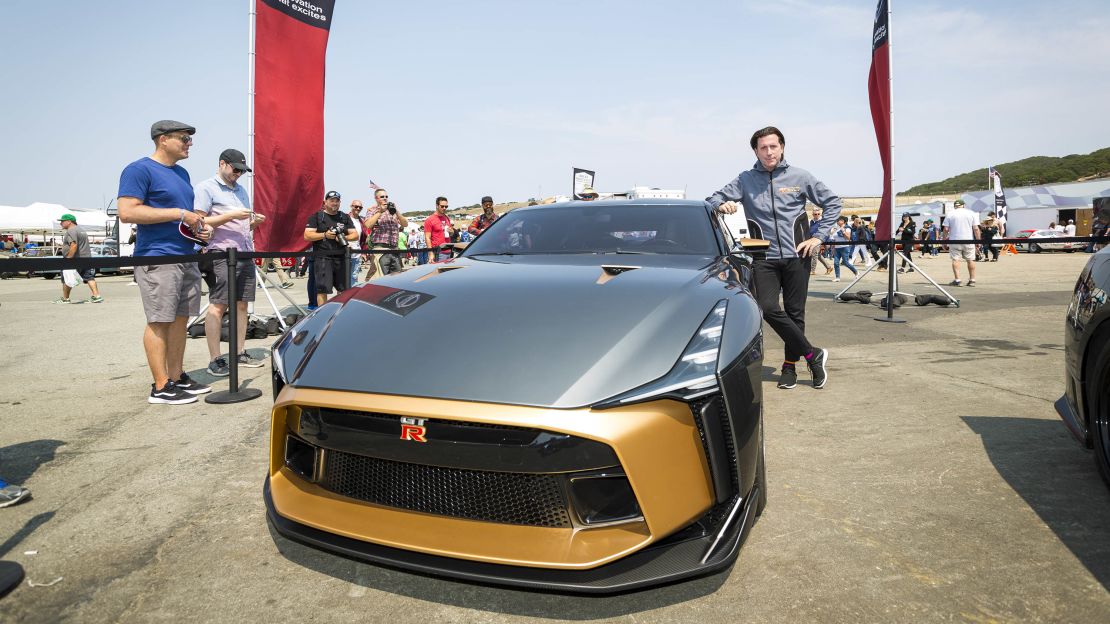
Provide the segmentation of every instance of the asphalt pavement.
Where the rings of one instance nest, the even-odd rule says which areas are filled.
[[[33,499],[0,512],[0,558],[24,565],[28,579],[0,602],[0,621],[9,622],[475,622],[607,621],[618,622],[1110,622],[1110,492],[1095,470],[1091,455],[1070,437],[1052,407],[1063,388],[1062,343],[1064,311],[1086,254],[1038,254],[980,265],[979,285],[952,289],[960,308],[908,307],[895,312],[903,324],[878,323],[879,307],[832,301],[842,283],[814,275],[807,324],[811,341],[830,350],[828,387],[816,391],[805,372],[793,391],[774,388],[782,342],[768,330],[764,390],[770,504],[730,570],[702,579],[613,597],[583,597],[512,590],[415,575],[348,560],[285,540],[268,530],[261,493],[266,470],[270,398],[269,368],[240,370],[244,383],[263,390],[263,398],[240,404],[148,405],[150,379],[140,342],[143,318],[137,290],[126,277],[100,278],[104,304],[51,305],[61,289],[57,280],[0,280],[0,476],[33,489]],[[226,390],[227,381],[206,376],[207,351],[202,340],[190,340],[185,359],[191,375]],[[944,256],[920,262],[942,284],[952,279]],[[902,291],[935,292],[919,272],[903,276]],[[877,292],[886,287],[885,274],[867,276],[862,287]],[[270,339],[247,342],[252,355],[267,356]],[[289,292],[304,302],[304,281]]]

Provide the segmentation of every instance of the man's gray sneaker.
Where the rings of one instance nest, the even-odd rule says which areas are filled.
[[[155,388],[154,384],[151,384],[152,389],[147,401],[152,404],[170,404],[174,405],[192,403],[197,401],[197,397],[177,387],[173,380],[167,382],[163,388],[159,389]]]
[[[238,355],[238,362],[239,366],[251,368],[259,368],[264,366],[264,361],[254,358],[244,351]]]
[[[795,367],[791,366],[784,366],[781,371],[780,378],[777,384],[778,389],[791,389],[795,387],[797,382],[797,376]]]
[[[226,358],[222,356],[219,356],[211,361],[207,368],[207,372],[213,376],[224,377],[229,375],[229,366]]]
[[[9,484],[0,489],[0,508],[7,507],[18,503],[30,497],[31,491],[27,488],[21,486]]]
[[[828,352],[826,349],[816,348],[813,358],[809,360],[808,364],[813,380],[813,387],[817,389],[823,388],[827,381],[826,365],[828,357]]]
[[[174,382],[179,389],[193,395],[205,394],[211,391],[211,387],[190,378],[187,374],[183,372],[181,378],[180,378]]]

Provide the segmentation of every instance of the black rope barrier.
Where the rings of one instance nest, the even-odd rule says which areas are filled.
[[[978,245],[989,244],[994,245],[1021,244],[1041,242],[1046,243],[1089,242],[1100,243],[1110,243],[1110,236],[1089,236],[1085,237],[1077,236],[1070,237],[1018,238],[966,239],[898,239],[855,241],[823,241],[822,245],[828,246],[869,245],[884,247],[892,243],[900,245],[905,244],[940,246],[958,244],[973,244]]]
[[[104,256],[72,258],[56,257],[41,257],[29,258],[11,257],[0,261],[0,272],[14,272],[73,269],[77,270],[147,266],[195,262],[201,263],[228,259],[228,251],[220,250],[194,254],[163,256]],[[820,243],[825,246],[873,246],[884,249],[892,243],[898,245],[905,244],[939,246],[962,244],[997,245],[1040,243],[1085,243],[1110,244],[1110,236],[1033,238],[969,239],[906,240],[826,241]],[[443,251],[460,251],[453,243],[437,247],[403,250],[393,249],[352,250],[321,252],[309,250],[297,252],[267,251],[237,252],[237,258],[241,260],[319,257],[344,257],[348,255],[378,255],[431,253]]]

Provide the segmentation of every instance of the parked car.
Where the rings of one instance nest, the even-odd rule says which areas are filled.
[[[56,258],[61,255],[56,253],[49,247],[34,247],[25,250],[19,257],[24,258]],[[35,277],[41,277],[45,279],[54,279],[60,275],[60,269],[45,269],[41,270],[31,270],[24,273],[28,278]]]
[[[646,199],[564,203],[517,208],[498,219],[455,259],[394,274],[342,293],[289,329],[272,349],[274,399],[269,470],[263,491],[269,519],[278,534],[346,556],[461,579],[551,590],[604,593],[631,589],[719,571],[731,565],[766,501],[762,414],[762,317],[750,290],[750,258],[732,240],[708,205],[700,201]],[[479,319],[467,329],[468,350],[458,350],[446,329],[462,318]],[[412,375],[429,367],[444,374]]]
[[[1110,247],[1106,247],[1091,256],[1078,279],[1066,314],[1065,331],[1065,394],[1055,405],[1070,432],[1083,444],[1094,451],[1094,459],[1103,478],[1110,486],[1110,305],[1106,305],[1110,286]]]
[[[112,243],[102,243],[90,244],[90,251],[94,257],[118,257],[116,244]],[[133,271],[133,267],[108,267],[97,269],[98,274],[121,274]]]
[[[1083,243],[1059,242],[1053,241],[1054,238],[1062,238],[1068,236],[1063,232],[1052,230],[1023,230],[1017,234],[1017,238],[1025,238],[1029,241],[1026,249],[1026,244],[1017,244],[1018,249],[1022,251],[1028,251],[1034,253],[1039,253],[1043,251],[1063,251],[1072,252],[1083,247]]]

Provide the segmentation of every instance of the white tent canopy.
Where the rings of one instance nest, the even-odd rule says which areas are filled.
[[[77,220],[78,225],[91,234],[103,234],[110,219],[106,212],[95,210],[67,208],[63,205],[40,202],[36,202],[24,207],[6,206],[0,205],[0,232],[9,233],[27,232],[29,234],[56,231],[60,231],[61,227],[58,218],[64,214],[72,214]]]

